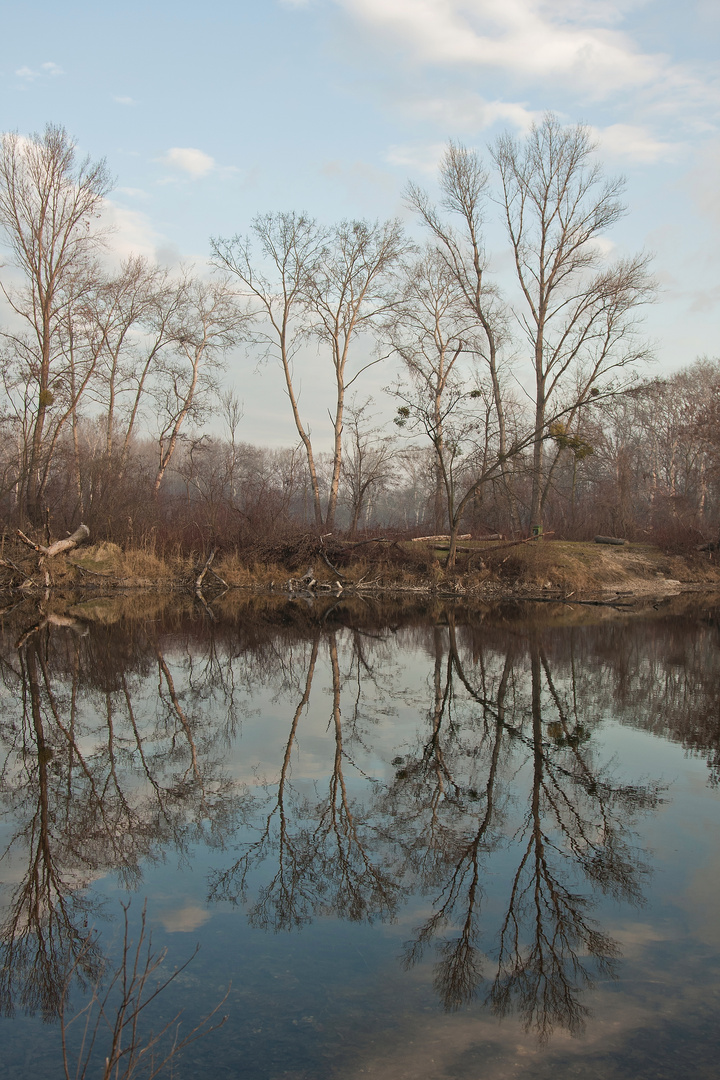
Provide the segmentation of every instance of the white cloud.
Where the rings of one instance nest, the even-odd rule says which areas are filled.
[[[538,121],[543,117],[541,112],[531,110],[523,103],[496,101],[488,101],[476,93],[459,93],[423,98],[414,98],[406,102],[405,109],[417,118],[430,121],[443,128],[450,134],[458,132],[469,132],[474,133],[488,129],[497,123],[504,123],[524,133],[528,131],[534,121]]]
[[[166,154],[159,160],[170,167],[185,173],[194,178],[205,176],[216,168],[216,161],[210,156],[197,148],[183,148],[175,147],[168,150]]]
[[[378,196],[384,199],[394,194],[397,190],[397,179],[389,171],[380,169],[364,161],[345,162],[337,160],[324,162],[320,169],[321,174],[334,185],[341,187],[356,206],[362,206],[370,213],[376,210]]]
[[[143,189],[130,187],[116,187],[113,191],[117,194],[124,195],[129,198],[144,200],[146,200],[150,198],[149,194],[145,191]]]
[[[716,228],[720,221],[720,204],[717,193],[717,179],[720,172],[720,137],[715,137],[704,144],[697,156],[694,166],[688,175],[685,182],[689,188],[698,213],[706,223],[710,222]]]
[[[720,285],[717,285],[712,288],[696,291],[692,302],[689,307],[690,312],[696,314],[703,314],[710,313],[720,308]]]
[[[527,85],[540,78],[568,84],[599,100],[626,88],[652,86],[666,93],[677,86],[687,92],[706,92],[695,76],[671,64],[666,55],[646,53],[636,46],[629,34],[619,31],[629,0],[612,3],[593,0],[434,0],[334,0],[337,4],[374,33],[393,39],[418,60],[444,66],[457,65],[503,71]]]
[[[112,199],[105,199],[100,224],[109,230],[108,245],[108,254],[111,260],[118,262],[132,255],[140,255],[154,261],[158,247],[163,243],[163,237],[158,233],[144,213],[120,205]]]
[[[15,70],[15,75],[27,81],[33,81],[44,76],[49,76],[53,77],[63,75],[64,71],[60,66],[53,62],[46,62],[41,64],[39,70],[35,70],[27,66],[23,66]]]
[[[113,99],[116,103],[127,106],[133,106],[139,103],[130,96],[114,95]]]
[[[447,148],[447,143],[434,143],[430,144],[410,145],[396,145],[389,147],[384,159],[391,165],[432,174],[436,173],[440,161]]]
[[[613,255],[616,250],[616,243],[606,236],[596,236],[589,242],[588,247],[595,249],[603,259],[608,259]]]
[[[625,159],[636,164],[651,164],[661,161],[670,161],[676,159],[681,150],[681,145],[656,139],[647,129],[641,126],[617,123],[602,129],[592,128],[592,132],[604,152],[611,156]]]

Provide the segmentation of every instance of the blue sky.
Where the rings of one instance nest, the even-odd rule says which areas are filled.
[[[91,157],[105,156],[118,182],[108,210],[117,227],[113,242],[119,252],[139,251],[166,261],[206,259],[209,236],[244,232],[256,212],[299,209],[329,221],[343,217],[406,216],[401,193],[409,178],[432,188],[435,164],[448,137],[482,150],[506,127],[519,135],[546,110],[593,127],[607,171],[626,174],[629,214],[610,236],[618,255],[644,248],[653,251],[662,298],[648,313],[647,330],[662,370],[674,369],[704,354],[719,355],[720,277],[720,3],[704,0],[678,5],[665,0],[279,0],[196,3],[33,3],[5,9],[0,128],[30,134],[49,121],[64,124]],[[246,405],[245,439],[292,441],[274,371],[254,373],[252,364],[238,355],[231,371]],[[306,400],[323,373],[309,356],[304,378]],[[491,247],[501,250],[502,232],[490,226]]]

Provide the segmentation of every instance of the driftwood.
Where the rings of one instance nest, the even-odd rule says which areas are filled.
[[[216,621],[216,617],[209,605],[204,595],[203,590],[206,577],[209,573],[220,583],[223,588],[223,593],[229,589],[228,583],[213,570],[211,565],[217,552],[217,548],[213,548],[210,552],[198,573],[194,583],[194,594],[196,599],[204,609],[211,621]]]
[[[627,539],[599,535],[594,537],[594,543],[601,544],[621,546],[628,544]]]
[[[85,524],[81,524],[74,533],[65,539],[56,541],[52,544],[48,546],[38,545],[27,537],[21,530],[17,530],[17,535],[21,541],[32,548],[46,558],[51,558],[63,552],[73,549],[88,539],[90,535],[90,530]]]
[[[44,575],[45,587],[49,588],[52,584],[52,579],[47,564],[47,560],[57,555],[74,549],[88,539],[90,535],[90,530],[85,524],[81,524],[74,533],[64,539],[45,546],[37,544],[24,534],[21,530],[17,529],[17,535],[20,540],[39,554],[38,569],[42,570]]]
[[[417,537],[411,539],[411,542],[449,542],[451,538],[449,534],[445,534],[441,535],[436,535]],[[468,540],[472,539],[471,533],[458,535],[457,540]]]
[[[195,591],[199,593],[202,589],[204,579],[215,557],[217,549],[213,548],[210,552],[201,569],[195,581]]]
[[[542,536],[534,535],[517,540],[513,540],[499,544],[493,551],[494,552],[521,545],[540,541],[544,538],[554,535],[554,530],[548,530]]]

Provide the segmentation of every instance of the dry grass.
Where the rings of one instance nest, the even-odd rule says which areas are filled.
[[[498,545],[493,549],[487,546],[483,552],[487,573],[501,581],[521,582],[543,588],[549,587],[590,592],[610,587],[666,579],[684,582],[716,582],[720,580],[720,567],[703,556],[671,556],[649,544],[632,544],[621,546],[599,545],[591,542],[545,541],[508,547]]]
[[[331,584],[340,576],[345,586],[357,583],[385,589],[520,595],[542,590],[593,594],[613,587],[642,592],[666,582],[720,583],[720,556],[714,553],[668,554],[649,544],[614,546],[551,540],[520,544],[477,542],[464,544],[455,570],[444,569],[445,552],[430,545],[410,543],[403,540],[356,545],[334,541],[322,550],[316,537],[306,534],[263,553],[231,550],[219,553],[212,568],[231,588],[283,588],[290,578],[300,578],[310,566],[318,582]],[[192,583],[206,555],[171,551],[162,559],[150,545],[124,550],[111,542],[84,546],[52,561],[53,582],[61,588],[150,587],[167,589]],[[17,559],[17,572],[5,568],[7,587],[19,587],[24,572],[40,589],[43,575],[38,572],[37,555],[18,544],[12,555]],[[210,574],[205,580],[210,592],[220,585]],[[337,575],[323,560],[323,550],[337,570]]]
[[[192,571],[193,558],[176,554],[161,559],[150,547],[133,548],[124,550],[114,543],[103,542],[98,544],[83,547],[72,553],[70,561],[90,575],[101,575],[108,578],[122,581],[167,582],[180,578]]]
[[[443,566],[444,553],[432,546],[399,542],[351,548],[339,546],[329,552],[330,558],[348,583],[374,584],[382,588],[441,590],[498,588],[511,591],[553,589],[592,593],[615,587],[639,587],[670,579],[681,582],[714,583],[720,581],[720,567],[717,561],[705,555],[681,556],[667,554],[649,544],[607,546],[594,543],[544,540],[525,544],[489,543],[478,542],[464,546],[472,550],[463,552],[454,571],[447,571]],[[318,582],[331,583],[337,577],[315,552],[307,544],[300,550],[286,550],[284,560],[249,562],[241,554],[231,553],[218,557],[216,571],[233,587],[281,586],[290,578],[296,578],[311,566]]]
[[[585,543],[546,540],[507,548],[500,546],[483,551],[483,555],[488,573],[501,580],[510,580],[540,587],[570,588],[588,591],[601,589],[605,586],[626,583],[632,579],[667,575],[669,561],[659,553],[644,545],[632,545],[616,547]]]
[[[213,564],[213,569],[232,587],[268,586],[273,583],[281,583],[287,579],[289,572],[276,563],[255,561],[249,563],[243,560],[236,551],[219,555]]]

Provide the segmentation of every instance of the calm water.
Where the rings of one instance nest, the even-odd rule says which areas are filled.
[[[172,607],[157,599],[79,602],[55,616],[22,606],[5,614],[2,628],[0,700],[2,830],[0,998],[3,1078],[64,1078],[58,1011],[66,1000],[66,1023],[91,1001],[90,987],[106,985],[123,960],[123,905],[127,905],[131,962],[144,908],[153,952],[167,954],[146,988],[193,958],[142,1015],[141,1041],[182,1012],[180,1039],[220,1002],[226,1025],[189,1046],[172,1064],[175,1077],[306,1080],[681,1077],[715,1077],[720,1056],[720,830],[720,610],[687,596],[629,613],[572,605],[481,608],[441,605],[229,603],[227,596],[209,614],[188,602]],[[82,1033],[83,1014],[67,1027],[68,1067],[75,1078]],[[100,1076],[111,1038],[102,1025],[86,1076]],[[105,1006],[111,1026],[120,1003],[116,985]]]

